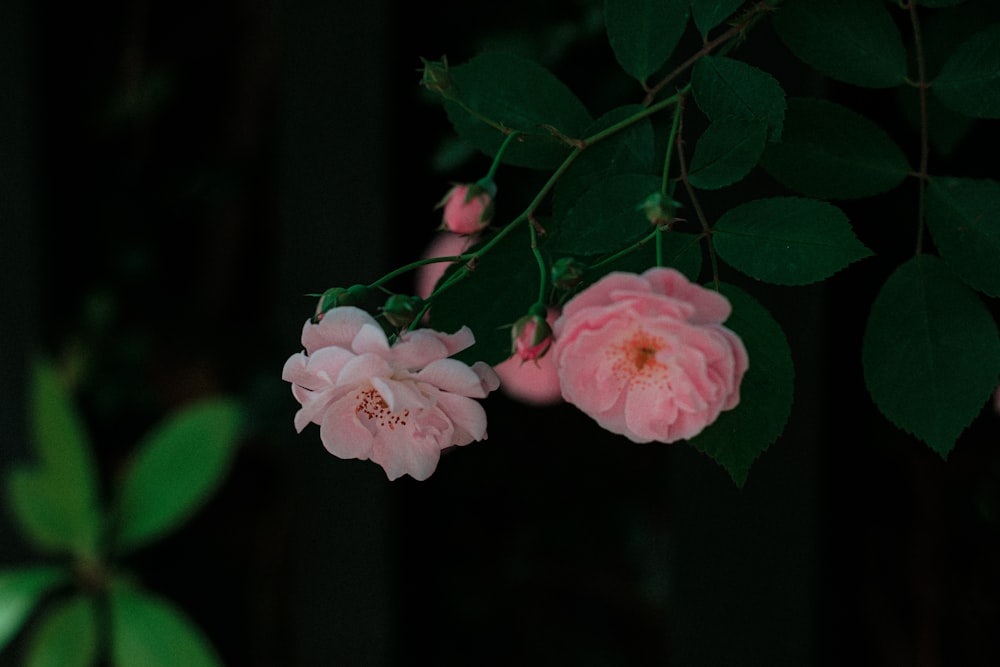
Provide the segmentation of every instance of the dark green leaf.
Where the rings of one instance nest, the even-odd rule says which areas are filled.
[[[671,231],[663,233],[663,265],[677,269],[692,281],[698,281],[702,266],[702,254],[700,244],[700,235]],[[615,271],[621,271],[640,274],[656,265],[656,245],[654,240],[650,240],[632,252],[587,273],[583,285],[595,282],[608,273]]]
[[[40,359],[34,362],[30,401],[31,427],[37,463],[14,466],[8,479],[7,497],[14,516],[26,534],[39,548],[49,551],[69,551],[82,557],[96,557],[100,520],[97,492],[96,470],[86,430],[68,394],[51,365]]]
[[[111,645],[112,664],[116,667],[134,667],[140,665],[144,667],[222,667],[222,663],[213,648],[202,633],[183,612],[167,601],[144,592],[123,582],[117,582],[112,586],[110,597]]]
[[[121,481],[118,494],[117,516],[119,521],[116,545],[119,552],[127,552],[162,536],[190,517],[211,495],[226,475],[238,444],[242,419],[240,406],[232,399],[210,399],[186,408],[166,419],[139,444],[134,458]]]
[[[934,178],[930,182],[927,192],[926,213],[927,223],[939,253],[957,275],[973,287],[993,297],[1000,297],[1000,195],[1000,182],[986,179]]]
[[[77,595],[47,610],[33,633],[28,645],[26,667],[90,667],[96,663],[98,655],[99,637],[98,611],[93,599],[84,595]]]
[[[504,153],[503,162],[511,165],[542,169],[556,168],[569,153],[569,146],[555,137],[550,127],[566,136],[579,138],[593,120],[581,101],[548,70],[534,62],[511,54],[487,52],[451,69],[452,83],[464,107],[452,100],[444,101],[447,114],[458,135],[492,158],[505,138],[504,133],[487,123],[484,118],[505,128],[524,132],[523,141],[517,141]]]
[[[730,16],[743,4],[743,0],[691,0],[691,9],[694,22],[700,34],[705,35],[713,28]]]
[[[767,124],[769,141],[775,141],[781,138],[786,105],[784,91],[772,76],[761,70],[744,62],[724,57],[707,56],[700,59],[693,68],[692,85],[696,103],[710,120],[717,121],[735,118],[750,120],[764,120]]]
[[[540,273],[530,247],[530,239],[527,226],[523,224],[491,248],[477,264],[475,269],[436,298],[430,310],[430,325],[438,331],[453,332],[466,325],[474,332],[476,343],[454,357],[468,363],[482,361],[494,365],[510,357],[510,327],[516,320],[525,315],[538,298]],[[442,280],[447,280],[458,267],[447,270]],[[484,245],[481,243],[469,250],[475,250]]]
[[[558,181],[553,192],[553,218],[557,223],[563,220],[566,214],[587,189],[594,184],[619,174],[654,173],[654,133],[649,119],[644,119],[603,140],[590,145],[573,163]],[[626,105],[612,110],[600,118],[584,132],[585,136],[591,136],[629,117],[643,109],[640,105]]]
[[[681,1],[664,2],[657,0],[605,0],[605,23],[610,44],[621,67],[631,76],[641,82],[645,82],[647,78],[661,67],[672,53],[687,23],[688,5]]]
[[[845,213],[827,202],[791,197],[779,197],[748,202],[726,212],[718,221],[713,230],[715,248],[721,258],[739,270],[759,280],[786,285],[803,285],[825,279],[852,263],[873,254],[855,237]]]
[[[689,183],[695,187],[702,189],[718,189],[739,181],[749,173],[758,162],[764,150],[768,125],[762,120],[747,120],[736,118],[717,120],[709,125],[696,144],[689,171]]]
[[[887,191],[897,186],[910,172],[906,157],[895,143],[878,125],[854,111],[840,105],[822,100],[796,98],[790,99],[785,121],[785,132],[782,142],[766,146],[761,164],[775,179],[791,189],[809,196],[832,199],[849,199],[869,196]]]
[[[904,83],[907,75],[906,54],[901,36],[884,2],[877,0],[797,0],[783,3],[773,17],[773,24],[780,38],[796,56],[809,65],[832,78],[859,86],[875,88],[893,87]]]
[[[69,574],[65,569],[51,566],[37,566],[10,570],[0,570],[0,652],[11,639],[18,633],[33,610],[46,594],[69,579]]]
[[[554,252],[570,255],[604,255],[610,250],[621,249],[653,230],[641,206],[649,196],[659,191],[661,183],[659,177],[642,174],[624,174],[597,183],[588,189],[576,202],[566,215],[552,243]]]
[[[790,350],[782,328],[761,304],[741,289],[727,284],[722,284],[720,292],[730,300],[733,310],[725,325],[740,336],[748,352],[749,366],[740,387],[740,403],[732,410],[722,413],[716,422],[689,442],[696,449],[710,456],[725,468],[737,485],[742,486],[746,481],[751,465],[782,433],[790,413],[793,400],[794,370]]]
[[[918,255],[898,268],[882,287],[872,307],[863,340],[862,357],[866,384],[876,405],[890,421],[924,441],[942,457],[947,457],[960,434],[978,414],[996,386],[1000,372],[1000,336],[992,316],[974,292],[955,277],[941,259],[927,255]]]
[[[959,45],[932,83],[931,89],[943,104],[955,111],[975,118],[1000,118],[1000,23],[996,23],[974,35]]]

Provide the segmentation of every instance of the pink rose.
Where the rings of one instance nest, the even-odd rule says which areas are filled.
[[[551,352],[558,370],[563,397],[597,421],[604,428],[636,442],[658,441],[667,443],[693,437],[716,420],[721,411],[735,407],[739,401],[739,385],[748,366],[747,352],[740,339],[722,324],[732,311],[728,300],[716,292],[691,283],[675,269],[653,268],[641,275],[613,272],[579,293],[566,304],[554,327],[555,343]]]
[[[493,198],[494,192],[478,184],[461,184],[453,186],[439,205],[444,205],[443,218],[443,227],[455,233],[462,234],[475,234],[482,230],[491,220],[493,213]]]
[[[329,310],[317,325],[307,321],[301,335],[305,351],[291,356],[283,367],[282,378],[292,384],[293,395],[302,404],[293,422],[300,433],[309,422],[320,425],[320,437],[325,447],[339,458],[371,459],[383,468],[391,481],[407,473],[419,481],[433,474],[443,449],[486,439],[486,412],[474,398],[484,398],[500,384],[495,371],[480,361],[470,366],[448,357],[474,344],[473,333],[466,327],[451,335],[425,329],[404,332],[391,346],[382,329],[372,316],[356,307],[340,307]]]

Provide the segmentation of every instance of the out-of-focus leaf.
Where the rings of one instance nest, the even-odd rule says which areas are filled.
[[[777,80],[765,72],[744,62],[725,57],[707,56],[702,58],[695,64],[692,74],[692,87],[695,100],[698,106],[711,121],[718,121],[734,118],[766,121],[769,141],[776,141],[781,138],[786,105],[784,92]]]
[[[884,2],[874,0],[796,0],[783,3],[773,17],[773,25],[780,38],[796,56],[810,66],[832,78],[859,86],[875,88],[885,88],[904,84],[907,74],[906,54],[901,35]]]
[[[927,191],[926,214],[928,226],[940,255],[957,275],[973,287],[993,297],[1000,297],[1000,203],[1000,182],[988,179],[932,178]]]
[[[740,403],[735,408],[720,415],[717,421],[688,442],[696,449],[710,456],[728,472],[737,486],[744,486],[752,464],[782,433],[790,413],[793,400],[794,369],[789,346],[781,327],[761,304],[740,288],[722,283],[720,290],[730,301],[733,309],[730,317],[724,324],[741,338],[748,352],[749,366],[740,387]]]
[[[996,23],[977,33],[959,45],[932,83],[931,88],[938,100],[951,109],[967,116],[979,118],[1000,118],[1000,23]]]
[[[48,566],[36,566],[10,570],[0,570],[0,651],[16,635],[38,603],[47,593],[68,580],[68,572],[63,568]]]
[[[96,467],[85,427],[73,404],[71,397],[62,385],[53,367],[45,360],[35,359],[29,401],[31,434],[37,461],[14,466],[7,481],[7,498],[14,517],[27,536],[38,548],[48,551],[67,551],[85,558],[93,558],[97,555],[100,521]]]
[[[991,314],[973,291],[954,276],[942,259],[927,255],[918,255],[900,266],[884,284],[874,302],[864,335],[862,353],[865,381],[875,404],[891,422],[924,441],[944,459],[952,450],[960,434],[979,413],[996,386],[1000,372],[1000,335]]]
[[[869,196],[887,191],[897,186],[911,171],[904,153],[878,125],[847,107],[823,100],[796,98],[790,99],[785,121],[785,132],[781,142],[767,145],[761,163],[765,170],[785,186],[802,194],[827,199],[849,199]]]
[[[47,610],[31,637],[27,650],[26,667],[90,667],[96,663],[99,643],[99,630],[98,611],[94,600],[88,596],[77,595]]]
[[[605,0],[605,22],[609,41],[620,66],[631,76],[642,83],[662,66],[673,52],[687,23],[688,3],[678,1],[664,2],[656,0]]]
[[[728,186],[744,178],[758,162],[764,150],[768,125],[762,120],[747,120],[736,118],[728,118],[711,123],[697,141],[689,170],[689,181],[692,186],[702,189],[716,189]]]
[[[719,256],[734,267],[752,277],[769,282],[788,285],[804,285],[824,279],[851,264],[872,254],[855,236],[846,216],[840,209],[828,203],[815,200],[791,197],[778,197],[747,202],[725,213],[713,228],[714,243]]]
[[[222,663],[214,649],[199,628],[192,623],[185,613],[166,600],[147,593],[124,582],[116,582],[110,590],[111,654],[113,667],[178,667],[222,667]]]
[[[474,115],[453,100],[445,100],[445,110],[458,135],[492,158],[505,138],[504,133],[485,122],[480,116],[512,130],[519,130],[524,134],[508,148],[502,159],[505,164],[540,169],[554,169],[565,159],[570,150],[568,145],[556,137],[551,128],[569,137],[579,138],[594,120],[579,99],[551,72],[535,62],[507,53],[485,52],[450,70],[453,87],[462,103],[472,110]]]
[[[220,398],[204,401],[186,408],[169,417],[149,434],[140,444],[120,483],[116,511],[118,526],[115,545],[119,552],[130,551],[162,536],[190,517],[211,495],[227,474],[239,440],[242,418],[240,405],[234,399]]]

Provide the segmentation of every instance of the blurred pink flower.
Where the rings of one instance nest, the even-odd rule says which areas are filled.
[[[459,235],[445,231],[439,233],[433,238],[424,252],[422,258],[428,258],[461,255],[474,241],[473,237]],[[437,262],[420,266],[416,271],[415,284],[415,292],[417,296],[425,299],[431,295],[437,282],[451,263],[447,262]]]
[[[520,336],[515,338],[515,352],[511,357],[494,367],[501,380],[500,389],[511,398],[530,405],[541,406],[560,402],[562,398],[558,375],[552,354],[541,354],[543,345],[546,349],[551,345],[551,335],[547,336],[544,341],[531,346],[530,337],[538,326],[532,322],[533,327],[530,332],[524,326]],[[558,316],[557,309],[549,308],[547,312],[546,323],[550,328]],[[527,333],[529,339],[520,350],[516,348],[517,341]]]
[[[641,275],[617,272],[607,275],[568,301],[554,326],[555,344],[550,354],[558,370],[563,397],[597,421],[604,428],[636,442],[658,441],[667,443],[693,437],[716,420],[720,413],[739,404],[739,385],[748,366],[746,349],[737,335],[722,325],[732,311],[728,300],[716,292],[691,283],[678,270],[654,267]]]
[[[305,351],[291,356],[284,366],[281,378],[291,383],[293,394],[302,405],[293,422],[300,433],[308,423],[319,424],[321,441],[331,453],[341,458],[371,459],[382,467],[391,481],[407,473],[419,481],[427,478],[434,472],[442,449],[486,439],[486,413],[475,399],[485,397],[498,386],[499,378],[489,366],[479,361],[471,366],[448,357],[474,344],[473,333],[466,327],[451,335],[423,328],[404,333],[391,345],[381,327],[368,313],[353,306],[330,309],[318,324],[305,323],[301,337]]]
[[[478,232],[488,225],[493,215],[493,198],[494,192],[478,184],[458,184],[451,188],[439,205],[444,207],[443,216],[443,227],[456,234],[473,234]]]

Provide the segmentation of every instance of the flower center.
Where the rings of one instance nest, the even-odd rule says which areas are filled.
[[[410,409],[404,409],[401,414],[396,414],[390,409],[388,404],[378,391],[372,387],[359,392],[356,396],[357,404],[355,411],[359,418],[363,416],[379,427],[387,427],[393,431],[397,425],[406,426],[410,413]]]
[[[635,382],[639,381],[654,382],[658,379],[666,376],[667,366],[656,358],[660,351],[669,347],[666,341],[662,338],[651,334],[643,330],[639,329],[609,348],[609,354],[615,374],[624,379]]]

